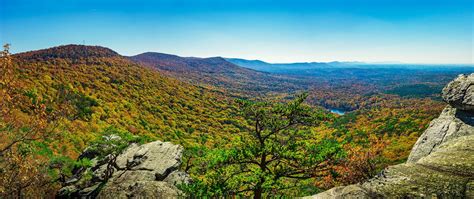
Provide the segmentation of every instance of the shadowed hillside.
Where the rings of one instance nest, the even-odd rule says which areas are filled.
[[[264,95],[266,93],[274,91],[280,92],[295,91],[304,87],[298,84],[299,80],[278,75],[273,75],[265,72],[261,72],[251,69],[241,67],[229,62],[223,58],[219,57],[206,58],[184,57],[173,55],[149,52],[130,57],[130,59],[150,67],[157,69],[167,75],[178,79],[196,84],[211,86],[215,89],[232,91],[233,94],[248,96]]]

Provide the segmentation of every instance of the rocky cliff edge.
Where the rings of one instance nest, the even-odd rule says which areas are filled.
[[[434,119],[417,141],[412,150],[406,163],[388,167],[377,176],[364,183],[346,186],[337,187],[321,193],[306,198],[324,199],[333,198],[474,198],[474,74],[460,75],[443,89],[442,96],[447,105],[438,118]]]

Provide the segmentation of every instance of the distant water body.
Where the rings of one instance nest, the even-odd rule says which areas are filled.
[[[331,113],[334,113],[340,115],[344,115],[345,113],[345,111],[338,109],[329,109]]]

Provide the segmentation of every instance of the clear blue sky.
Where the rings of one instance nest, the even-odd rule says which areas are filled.
[[[148,51],[162,52],[186,56],[208,57],[213,56],[235,57],[251,59],[260,59],[271,62],[326,61],[397,61],[409,63],[473,63],[473,10],[473,0],[334,0],[293,1],[271,0],[256,1],[210,0],[196,1],[174,0],[155,1],[147,0],[126,1],[120,0],[0,0],[0,43],[11,43],[13,52],[33,50],[71,43],[106,46],[124,55],[132,55]]]

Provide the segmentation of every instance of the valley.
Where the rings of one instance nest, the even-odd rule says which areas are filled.
[[[145,198],[172,199],[264,198],[347,199],[398,198],[474,198],[474,75],[473,0],[229,0],[64,0],[0,0],[0,96],[0,199],[141,199]]]
[[[313,194],[335,186],[356,183],[373,176],[385,167],[406,161],[413,145],[432,119],[438,116],[446,104],[440,100],[441,89],[459,74],[474,72],[474,67],[453,67],[449,68],[372,65],[368,66],[357,63],[319,63],[274,65],[259,61],[228,59],[219,57],[205,58],[186,57],[150,52],[128,57],[123,56],[108,48],[99,46],[67,45],[10,55],[4,50],[2,72],[9,75],[2,77],[2,106],[3,116],[0,122],[2,131],[0,147],[10,173],[2,173],[3,186],[10,184],[20,187],[25,196],[33,194],[54,195],[79,166],[91,160],[77,159],[85,149],[105,136],[120,135],[135,142],[146,143],[159,140],[184,146],[183,168],[196,184],[182,189],[201,197],[224,195],[250,196],[251,191],[233,184],[245,183],[247,179],[243,176],[224,183],[218,180],[221,175],[231,177],[232,168],[221,170],[217,168],[211,172],[204,172],[209,165],[237,154],[242,158],[251,153],[230,150],[251,144],[242,141],[246,132],[251,132],[255,125],[243,111],[245,103],[256,102],[250,112],[257,110],[276,115],[268,121],[268,125],[282,125],[277,122],[293,117],[280,109],[287,106],[288,110],[294,110],[292,104],[300,100],[302,110],[313,112],[318,118],[314,125],[286,131],[298,134],[296,146],[307,153],[305,146],[312,147],[321,157],[336,158],[332,161],[320,160],[313,162],[327,166],[327,170],[311,174],[305,172],[276,182],[265,191],[282,196],[301,196]],[[24,157],[16,152],[26,146]],[[291,138],[285,138],[277,141],[285,143]],[[289,168],[297,169],[290,164],[282,162]],[[22,176],[25,180],[16,181],[18,175]],[[286,154],[299,158],[302,154]],[[43,183],[51,181],[55,182],[43,187]],[[285,154],[269,156],[275,158]],[[12,194],[19,190],[12,188]],[[255,176],[247,176],[251,181]],[[2,192],[9,188],[2,187]]]

